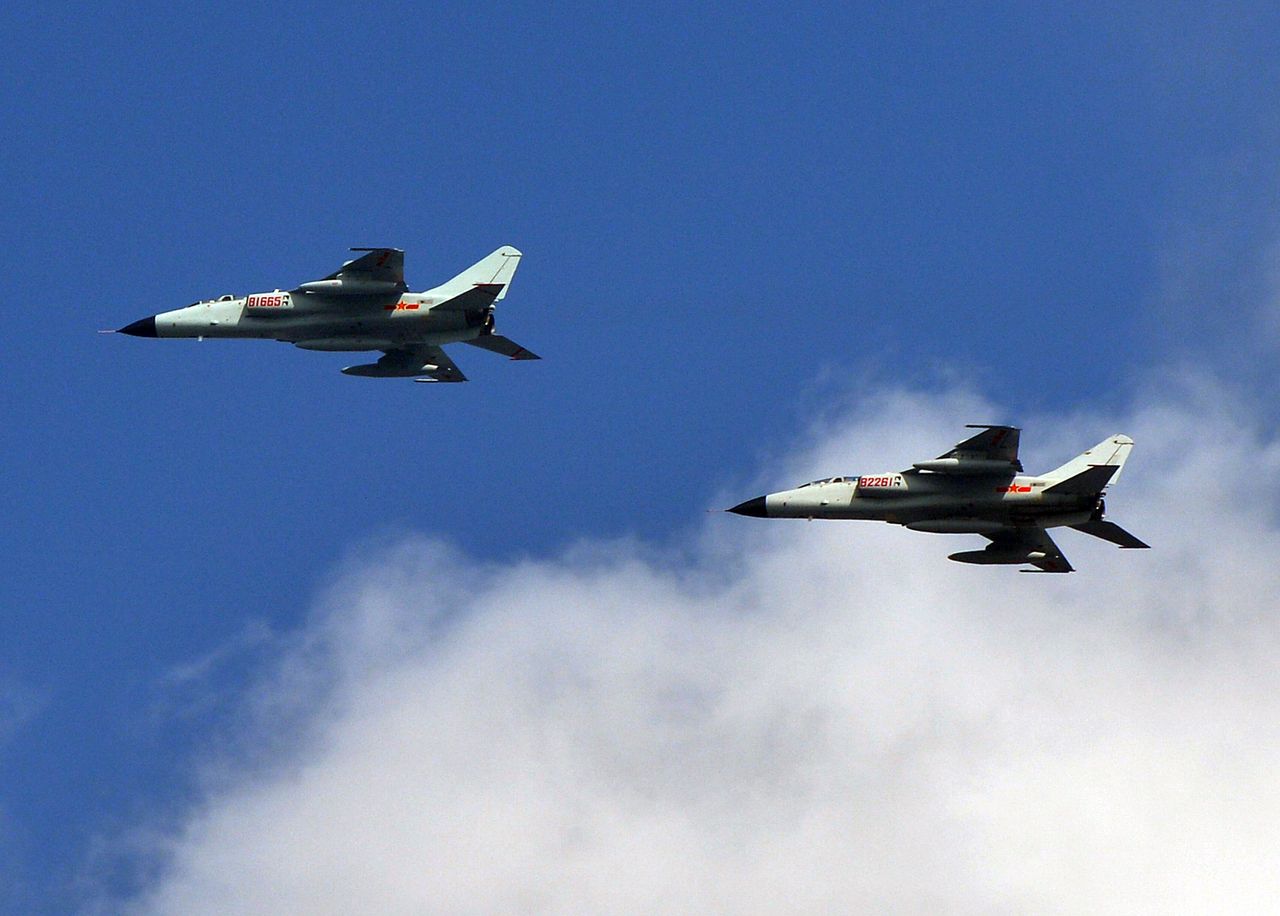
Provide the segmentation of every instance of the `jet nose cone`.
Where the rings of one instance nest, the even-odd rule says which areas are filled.
[[[135,336],[144,337],[157,337],[156,322],[156,318],[152,316],[134,322],[120,329],[119,333]]]
[[[766,499],[763,495],[743,502],[736,506],[725,510],[731,513],[753,517],[767,517],[766,504]]]

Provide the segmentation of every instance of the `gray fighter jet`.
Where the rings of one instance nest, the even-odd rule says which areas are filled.
[[[403,277],[404,251],[392,248],[353,248],[363,255],[344,264],[338,271],[290,290],[277,290],[240,297],[227,295],[145,318],[119,329],[119,333],[142,337],[179,338],[263,338],[287,342],[310,351],[384,351],[377,362],[343,368],[345,374],[370,377],[411,377],[420,382],[461,382],[467,379],[441,347],[447,343],[462,342],[518,360],[539,359],[533,352],[494,332],[494,305],[505,297],[522,253],[509,245],[499,249],[441,286],[419,293],[410,293]]]
[[[991,541],[986,549],[950,554],[950,560],[978,564],[1030,564],[1042,572],[1065,573],[1074,570],[1045,529],[1066,526],[1127,548],[1148,548],[1142,541],[1105,518],[1104,490],[1117,481],[1134,441],[1123,434],[1112,436],[1060,467],[1039,476],[1024,475],[1018,456],[1019,429],[1011,426],[969,426],[983,430],[937,458],[899,472],[830,478],[748,500],[726,511],[752,517],[882,520],[921,532],[981,534]]]

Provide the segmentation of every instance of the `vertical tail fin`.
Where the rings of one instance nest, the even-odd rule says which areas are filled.
[[[504,298],[522,255],[520,251],[510,246],[503,246],[447,282],[428,292],[447,300],[468,292],[478,286],[491,287],[499,287],[492,301],[500,300]]]
[[[1105,486],[1118,482],[1123,467],[1134,445],[1134,441],[1128,436],[1119,434],[1110,437],[1084,452],[1070,461],[1041,476],[1052,481],[1065,481],[1095,467],[1115,468],[1114,472],[1109,474]]]

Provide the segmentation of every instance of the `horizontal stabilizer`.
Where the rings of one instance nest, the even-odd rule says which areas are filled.
[[[472,288],[453,297],[437,305],[437,309],[448,311],[479,312],[486,310],[499,298],[504,288],[503,284],[478,284]]]
[[[542,358],[503,335],[487,334],[465,342],[473,346],[503,355],[515,360],[536,360]]]
[[[1071,526],[1076,530],[1110,542],[1127,549],[1149,549],[1150,545],[1143,542],[1130,533],[1114,523],[1102,520],[1094,520],[1082,524]]]
[[[1089,467],[1070,477],[1047,488],[1042,492],[1069,495],[1090,495],[1099,493],[1104,489],[1119,470],[1119,465],[1110,464]]]

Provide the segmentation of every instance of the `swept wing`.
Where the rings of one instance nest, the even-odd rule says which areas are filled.
[[[1025,562],[1035,566],[1042,572],[1055,573],[1070,573],[1074,569],[1045,529],[1036,527],[1008,527],[984,536],[993,542],[985,551],[994,555],[1006,555],[1004,562]]]
[[[933,460],[917,462],[903,473],[916,473],[923,471],[937,473],[991,475],[1010,475],[1023,471],[1018,456],[1020,429],[1012,426],[971,425],[967,428],[977,428],[983,431],[961,442]]]
[[[1016,470],[1022,470],[1018,457],[1020,428],[1008,426],[970,424],[966,428],[982,429],[982,431],[958,444],[938,458],[943,460],[948,458],[1005,461],[1016,466]]]
[[[338,270],[320,279],[302,283],[290,293],[296,296],[311,296],[353,298],[363,306],[380,307],[399,298],[407,289],[404,279],[404,251],[392,248],[354,248],[354,252],[364,252],[361,257],[348,261]]]
[[[337,271],[324,278],[325,280],[346,279],[358,279],[404,285],[404,250],[392,248],[351,248],[351,252],[365,252],[362,256],[347,262]]]
[[[347,367],[342,370],[345,374],[369,377],[422,377],[441,382],[465,382],[467,378],[441,347],[433,345],[415,344],[383,351],[384,355],[376,363]]]

